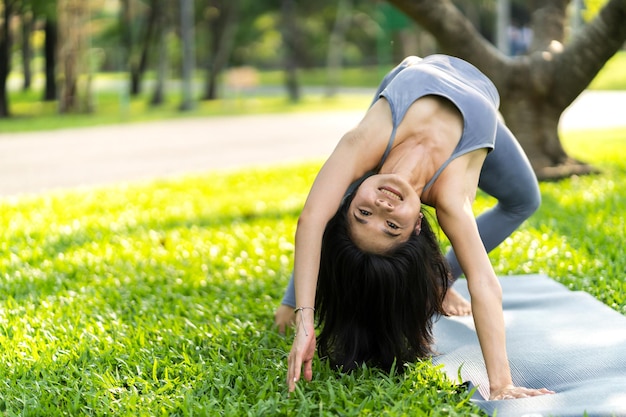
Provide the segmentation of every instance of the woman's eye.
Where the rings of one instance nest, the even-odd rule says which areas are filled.
[[[360,214],[364,216],[369,216],[371,213],[369,211],[361,209],[359,209]]]
[[[391,229],[395,229],[394,230],[399,228],[399,226],[394,223],[388,221],[387,224]]]

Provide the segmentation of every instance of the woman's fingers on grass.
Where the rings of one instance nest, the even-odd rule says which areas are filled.
[[[287,381],[288,385],[288,392],[294,392],[296,383],[299,381],[300,376],[300,372],[301,362],[294,356],[289,362],[289,368]]]
[[[304,365],[304,379],[307,381],[311,381],[312,379],[313,374],[312,365],[312,360],[308,360]]]

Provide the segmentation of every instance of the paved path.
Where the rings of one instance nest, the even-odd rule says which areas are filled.
[[[320,159],[328,156],[343,133],[356,124],[362,116],[362,111],[223,117],[179,120],[19,134],[0,134],[0,196],[35,193],[56,189],[97,185],[248,166],[284,163],[309,159]],[[586,92],[563,114],[562,129],[574,129],[616,126],[626,126],[626,93],[604,92]]]

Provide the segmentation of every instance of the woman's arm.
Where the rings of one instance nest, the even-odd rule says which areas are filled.
[[[459,207],[437,207],[437,216],[442,229],[451,242],[461,266],[466,276],[471,299],[473,316],[490,384],[490,391],[492,396],[507,387],[512,386],[512,382],[506,349],[505,336],[505,328],[502,309],[502,295],[501,288],[480,238],[469,199]]]
[[[506,348],[505,326],[502,308],[502,290],[481,239],[472,209],[480,170],[485,152],[475,152],[467,157],[462,157],[449,166],[449,171],[440,180],[436,209],[438,220],[442,229],[450,241],[461,266],[466,276],[471,299],[472,309],[476,330],[483,355],[490,385],[490,399],[516,398],[546,394],[552,392],[545,389],[529,389],[513,386]]]
[[[387,122],[390,127],[390,117],[388,112],[370,111],[358,128],[346,133],[320,171],[314,182],[298,221],[295,239],[294,278],[296,297],[296,334],[290,355],[287,381],[290,392],[295,388],[295,384],[300,378],[300,373],[303,366],[305,379],[310,380],[312,376],[311,365],[315,350],[314,321],[313,307],[315,299],[323,233],[327,223],[337,211],[349,185],[378,164],[386,146],[388,135],[380,134],[379,128],[371,129],[372,122],[378,120],[384,122],[381,118],[388,117]],[[373,108],[381,108],[377,104]],[[301,306],[306,309],[298,310]]]

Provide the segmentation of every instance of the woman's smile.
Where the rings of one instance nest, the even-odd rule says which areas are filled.
[[[379,191],[389,197],[396,200],[403,201],[403,198],[399,191],[395,190],[395,189],[388,186],[384,186],[384,187],[379,188]]]

